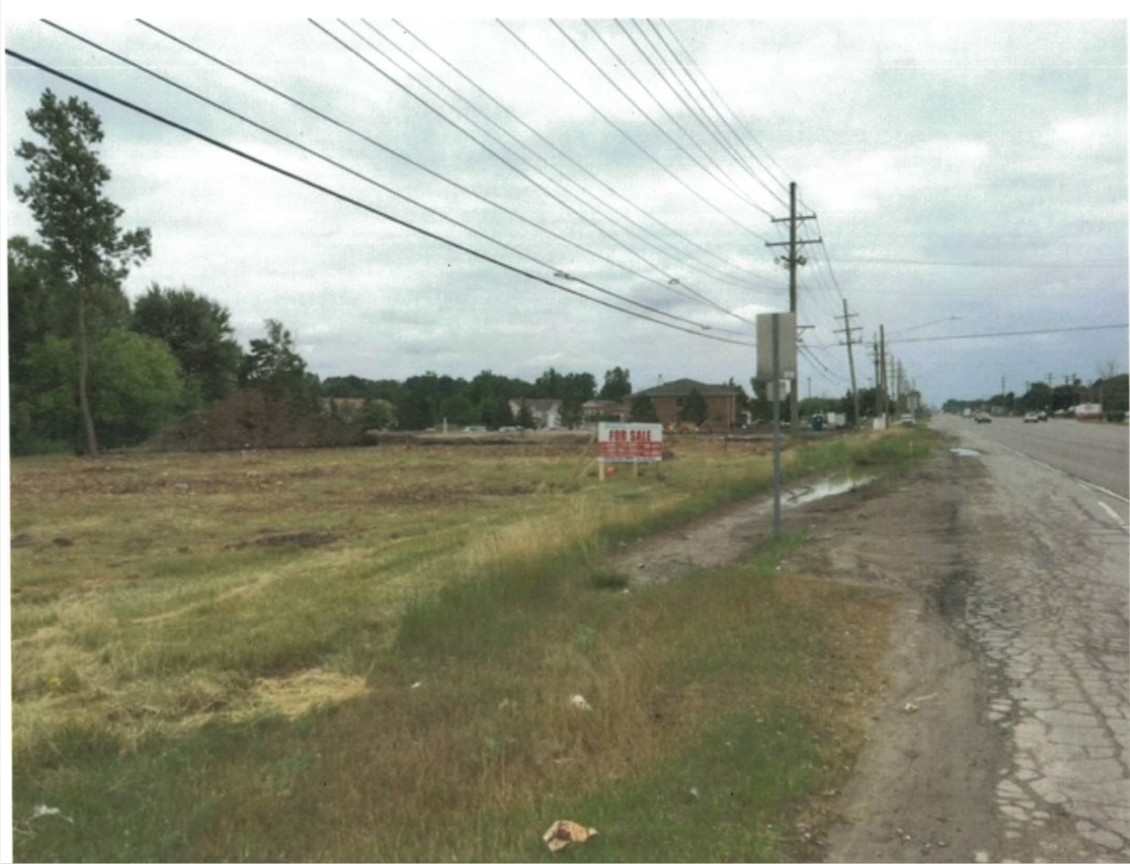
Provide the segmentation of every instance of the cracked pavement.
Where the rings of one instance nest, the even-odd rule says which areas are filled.
[[[1008,756],[996,783],[995,802],[1003,835],[995,857],[1001,860],[1130,860],[1130,625],[1128,621],[1128,541],[1123,502],[1051,468],[962,430],[962,442],[979,450],[990,482],[976,486],[970,497],[973,530],[965,550],[977,563],[977,577],[969,584],[963,616],[957,623],[990,674],[984,719],[999,728]]]

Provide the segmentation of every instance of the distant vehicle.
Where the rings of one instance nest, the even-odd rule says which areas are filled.
[[[916,425],[916,420],[914,414],[908,413],[900,416],[898,423],[902,426],[912,427]]]
[[[992,423],[992,418],[988,413],[984,412],[979,412],[973,417],[977,423]]]
[[[479,425],[465,426],[462,431],[467,432],[472,432],[479,433],[488,431],[486,426]]]
[[[1038,412],[1028,412],[1024,415],[1023,422],[1026,423],[1038,423],[1040,419]]]
[[[1038,421],[1042,422],[1046,422],[1048,419],[1048,415],[1046,411],[1042,410],[1037,413]]]

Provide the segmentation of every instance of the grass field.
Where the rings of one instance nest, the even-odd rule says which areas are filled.
[[[886,606],[817,579],[776,577],[776,557],[799,537],[784,538],[746,565],[630,592],[605,563],[609,550],[769,486],[771,460],[752,446],[684,438],[661,470],[596,483],[587,445],[441,446],[183,455],[128,453],[91,461],[40,457],[12,462],[12,634],[15,851],[20,860],[535,860],[547,856],[539,835],[557,817],[598,826],[600,837],[569,855],[607,860],[773,859],[795,855],[816,800],[842,780],[854,745],[850,713],[832,709],[867,689],[883,640]],[[793,474],[902,464],[930,451],[926,434],[901,431],[800,448],[787,460]],[[38,805],[58,808],[60,814],[31,818]],[[867,638],[837,639],[848,628]]]

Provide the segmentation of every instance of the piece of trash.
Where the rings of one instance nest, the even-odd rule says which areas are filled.
[[[570,703],[576,708],[580,710],[591,711],[592,707],[587,701],[583,695],[579,694],[574,694],[571,698]]]
[[[922,696],[917,697],[913,697],[911,701],[914,703],[919,703],[937,698],[940,695],[936,692],[930,694]]]
[[[589,828],[569,820],[557,820],[542,836],[550,851],[555,852],[561,851],[573,843],[584,843],[598,834],[596,828]]]
[[[410,685],[410,689],[417,689],[421,687],[422,686],[422,682],[420,681],[416,681]]]
[[[514,700],[505,697],[498,705],[498,711],[514,710],[517,709],[518,703]]]
[[[919,705],[915,702],[911,701],[906,703],[903,709],[905,713],[916,713],[919,709]]]
[[[67,821],[73,823],[73,819],[64,815],[60,809],[56,807],[52,807],[44,804],[40,804],[35,807],[29,819],[36,819],[48,816],[60,816]]]
[[[696,787],[691,787],[689,791],[692,798],[697,799],[700,797],[700,794]]]

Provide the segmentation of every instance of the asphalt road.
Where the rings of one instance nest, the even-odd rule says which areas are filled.
[[[1005,446],[1023,455],[1058,469],[1071,476],[1107,490],[1124,500],[1130,499],[1130,430],[1126,426],[1061,419],[1038,423],[1024,423],[1022,418],[995,418],[991,423],[979,424],[970,419],[940,414],[931,419],[931,425],[944,432],[957,433],[974,448],[979,441]]]

